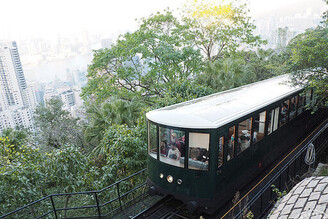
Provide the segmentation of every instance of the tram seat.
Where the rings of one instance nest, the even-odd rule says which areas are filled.
[[[194,160],[190,158],[189,159],[189,166],[199,169],[208,169],[208,163],[202,162],[203,161]],[[184,164],[182,163],[184,163],[184,159],[186,158],[182,157],[180,159],[180,163]]]
[[[256,139],[257,137],[257,141],[263,139],[264,137],[264,133],[258,132],[257,135]]]

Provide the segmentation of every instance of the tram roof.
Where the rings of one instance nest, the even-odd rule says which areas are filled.
[[[151,111],[146,114],[146,116],[149,120],[159,124],[176,127],[184,128],[207,129],[217,128],[268,105],[277,101],[301,89],[300,87],[293,87],[286,82],[289,80],[289,74],[280,76],[247,85],[196,99]]]

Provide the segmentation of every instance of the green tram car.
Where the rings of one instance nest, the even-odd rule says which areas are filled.
[[[310,103],[312,96],[311,92],[301,96],[302,88],[288,85],[288,74],[204,97],[151,111],[146,114],[148,122],[148,183],[151,193],[164,195],[169,194],[186,203],[189,209],[208,213],[212,213],[236,193],[241,187],[245,185],[295,144],[316,125],[324,119],[325,113],[317,113],[313,114],[305,109],[306,104]]]

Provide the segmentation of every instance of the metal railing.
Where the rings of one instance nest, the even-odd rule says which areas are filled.
[[[328,133],[328,122],[326,121],[324,125],[320,129],[315,130],[310,136],[312,135],[312,137],[306,139],[298,145],[302,145],[300,149],[297,147],[286,156],[287,159],[282,161],[276,165],[276,167],[282,164],[283,161],[286,161],[281,168],[270,178],[265,179],[269,174],[262,179],[268,180],[264,183],[260,182],[254,186],[252,190],[251,190],[238,201],[229,211],[224,214],[221,218],[247,218],[247,215],[250,213],[252,218],[262,218],[267,215],[275,203],[275,200],[280,197],[277,193],[272,190],[273,185],[281,192],[286,188],[291,179],[296,177],[299,172],[309,166],[304,163],[307,146],[312,143],[315,145],[318,151],[322,150],[327,147]],[[294,150],[298,152],[293,155]],[[295,149],[299,149],[298,151]]]
[[[0,216],[0,218],[57,218],[107,218],[115,215],[142,198],[147,194],[147,188],[145,179],[146,177],[146,168],[145,168],[109,186],[97,191],[92,191],[69,193],[55,194],[49,195],[6,214]],[[69,201],[76,204],[75,206],[68,207]]]

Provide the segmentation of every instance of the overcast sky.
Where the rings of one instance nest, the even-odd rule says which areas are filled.
[[[89,32],[102,32],[107,34],[114,33],[123,33],[127,30],[133,30],[136,26],[135,18],[147,17],[151,14],[168,7],[173,9],[182,5],[187,0],[89,0],[0,0],[1,7],[0,18],[0,38],[15,38],[27,36],[57,37],[58,34],[65,35],[71,34],[85,30]],[[252,17],[256,18],[269,15],[271,13],[277,13],[280,11],[284,11],[288,13],[297,13],[298,10],[310,7],[322,9],[324,5],[324,0],[245,0],[249,2]]]

